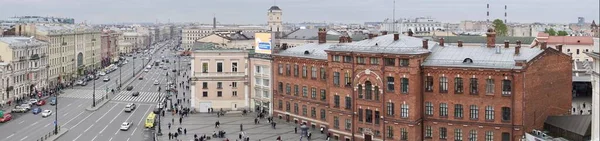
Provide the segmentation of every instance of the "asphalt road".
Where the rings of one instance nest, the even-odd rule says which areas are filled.
[[[154,101],[148,97],[153,93],[159,94],[153,84],[154,79],[160,79],[160,75],[164,80],[164,75],[157,74],[166,72],[164,70],[152,69],[146,73],[142,71],[144,58],[148,57],[153,58],[159,58],[161,55],[138,55],[136,60],[130,57],[126,57],[129,63],[124,65],[120,68],[122,72],[123,86],[133,75],[133,61],[135,60],[135,72],[142,76],[147,75],[144,80],[133,80],[134,91],[140,91],[140,95],[137,103],[136,98],[126,97],[127,91],[123,91],[115,95],[113,98],[120,98],[120,100],[111,101],[98,110],[93,112],[86,111],[85,108],[91,105],[92,94],[94,86],[92,81],[88,82],[88,86],[77,86],[72,89],[65,89],[58,100],[58,124],[62,127],[68,128],[70,130],[58,140],[65,140],[72,141],[76,140],[87,141],[108,141],[112,140],[119,141],[131,140],[135,141],[152,140],[153,130],[143,128],[143,122],[148,114],[155,106],[158,99],[158,94]],[[35,115],[30,112],[26,113],[13,113],[13,119],[9,122],[0,124],[0,141],[24,141],[37,140],[54,130],[55,107],[48,104],[41,106],[42,110],[50,109],[54,112],[52,116],[42,119],[41,114]],[[119,69],[105,76],[112,78],[107,82],[103,82],[104,76],[96,80],[96,98],[102,96],[107,88],[111,89],[116,88],[119,75]],[[137,109],[130,113],[122,112],[125,105],[132,102],[138,104]],[[129,131],[119,131],[120,125],[125,121],[131,121],[134,123]],[[145,100],[140,98],[145,96]],[[161,53],[160,49],[157,54]]]

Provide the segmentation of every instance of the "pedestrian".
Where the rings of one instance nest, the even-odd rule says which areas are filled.
[[[198,137],[197,134],[194,134],[194,139],[196,139]]]
[[[171,123],[168,123],[168,128],[170,131],[171,125]]]
[[[169,140],[172,139],[172,135],[173,136],[171,132],[168,133]]]
[[[297,134],[297,127],[294,127],[294,133]]]
[[[177,139],[178,133],[174,133],[174,138]]]
[[[184,128],[184,135],[187,135],[187,128]]]
[[[258,118],[255,118],[254,120],[255,124],[258,124]]]
[[[172,123],[174,123],[174,118],[172,118]]]
[[[165,111],[163,109],[162,114],[163,118],[165,115]]]
[[[240,131],[243,131],[243,126],[244,125],[240,124]]]

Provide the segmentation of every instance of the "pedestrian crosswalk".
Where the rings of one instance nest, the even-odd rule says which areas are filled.
[[[73,98],[88,99],[92,99],[94,96],[95,95],[96,98],[104,97],[106,95],[106,91],[104,90],[96,90],[94,94],[94,91],[89,89],[66,89],[62,91],[65,93],[60,93],[62,94],[58,97]]]
[[[139,92],[141,93],[137,96],[133,96],[131,95],[135,92],[131,91],[122,91],[112,99],[112,101],[116,101],[135,102],[140,102],[153,103],[161,101],[163,101],[165,98],[163,93],[153,92]]]

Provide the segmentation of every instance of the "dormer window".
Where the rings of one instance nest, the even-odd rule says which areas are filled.
[[[307,49],[305,52],[304,50],[304,55],[309,55],[310,53]]]
[[[473,62],[474,61],[470,58],[465,58],[463,61],[463,63],[472,64]]]

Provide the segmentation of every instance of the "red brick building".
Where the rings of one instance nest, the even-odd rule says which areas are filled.
[[[516,140],[533,129],[541,129],[547,116],[568,114],[571,106],[571,57],[558,51],[562,47],[550,48],[543,42],[540,48],[520,47],[508,47],[508,41],[503,45],[495,45],[495,31],[489,30],[487,47],[462,47],[460,41],[457,46],[445,45],[442,38],[439,43],[408,36],[393,34],[370,35],[368,39],[352,43],[347,37],[340,38],[340,43],[328,44],[324,42],[325,29],[319,35],[319,43],[308,44],[288,49],[285,45],[274,55],[274,99],[274,116],[290,122],[305,123],[313,128],[325,127],[334,140],[405,140],[409,141],[422,140]]]

